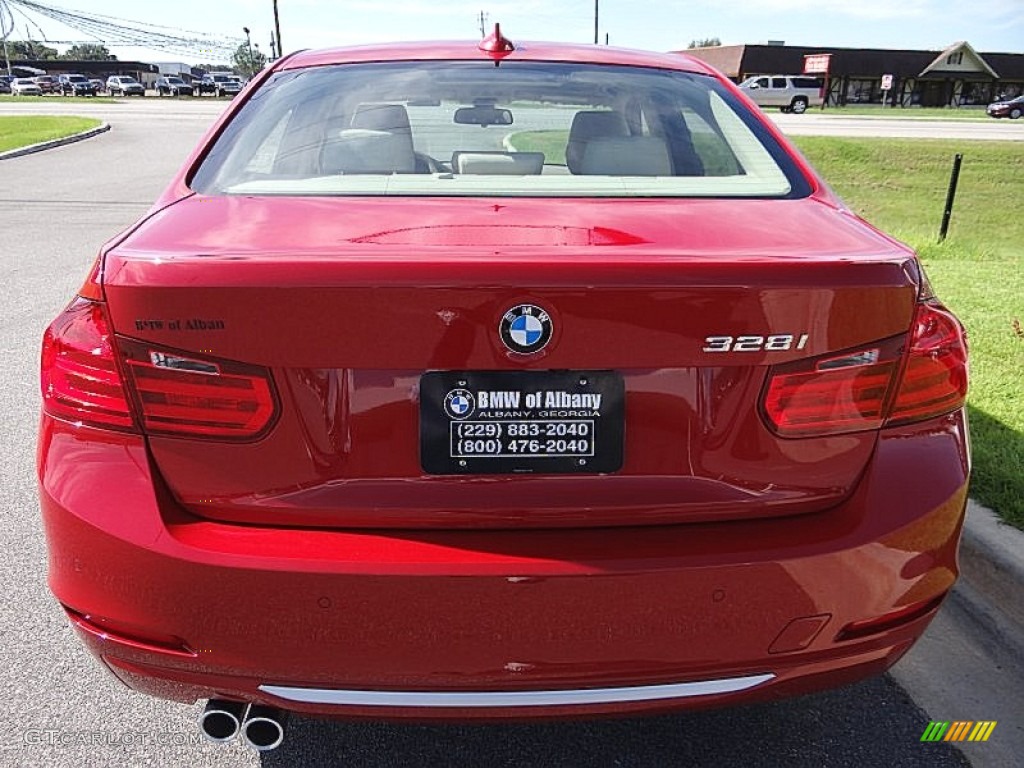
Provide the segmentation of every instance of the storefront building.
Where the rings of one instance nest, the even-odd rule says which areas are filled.
[[[678,51],[704,60],[738,83],[754,75],[798,74],[803,72],[805,55],[831,54],[827,104],[834,105],[882,103],[903,106],[955,107],[986,104],[999,98],[1008,98],[1024,93],[1024,53],[977,53],[968,42],[960,41],[940,52],[932,51],[789,46],[784,44],[719,46]],[[892,75],[892,89],[882,91],[883,75]]]

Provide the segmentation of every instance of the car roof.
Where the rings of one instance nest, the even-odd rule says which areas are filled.
[[[480,50],[478,41],[436,41],[432,42],[410,42],[301,51],[281,61],[277,68],[287,70],[335,64],[397,61],[438,60],[492,60],[497,56],[509,61],[549,61],[650,67],[705,74],[711,74],[715,71],[702,61],[688,55],[676,53],[661,53],[606,46],[537,42],[513,42],[515,50],[509,53],[491,54]]]

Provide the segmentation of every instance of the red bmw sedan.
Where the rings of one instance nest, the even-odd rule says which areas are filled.
[[[281,743],[287,711],[356,718],[493,719],[625,714],[774,698],[843,684],[888,669],[921,635],[954,583],[969,471],[966,418],[967,354],[963,328],[931,291],[916,254],[849,211],[767,119],[727,79],[692,58],[592,46],[515,44],[498,33],[482,43],[409,44],[295,53],[264,71],[223,114],[146,216],[103,247],[89,279],[44,334],[38,469],[53,592],[86,645],[119,680],[136,691],[185,703],[208,699],[202,730],[215,741],[243,736],[259,750]]]

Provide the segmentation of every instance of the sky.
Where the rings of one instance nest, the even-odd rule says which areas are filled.
[[[724,44],[784,41],[788,44],[877,48],[942,49],[962,39],[981,52],[1024,52],[1024,0],[755,0],[598,0],[600,41],[608,35],[611,45],[660,51],[684,49],[691,40],[718,37]],[[571,0],[277,0],[285,51],[389,41],[480,38],[480,11],[486,14],[488,29],[497,21],[510,39],[590,43],[594,38],[594,0]],[[273,0],[176,0],[172,3],[141,3],[136,0],[35,0],[44,4],[91,15],[97,14],[166,27],[194,30],[244,41],[243,27],[251,28],[253,42],[268,54],[273,23]],[[33,39],[86,41],[94,38],[13,4],[15,30],[10,39],[24,39],[28,28]],[[109,46],[121,60],[196,62],[179,54],[136,48]]]

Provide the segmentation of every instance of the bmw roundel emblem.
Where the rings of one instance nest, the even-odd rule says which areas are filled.
[[[465,419],[472,415],[475,409],[475,397],[471,392],[465,389],[455,389],[448,392],[445,398],[444,407],[446,412],[452,419],[459,420]]]
[[[520,304],[508,310],[503,316],[499,325],[499,334],[502,341],[509,350],[522,354],[531,354],[539,351],[547,345],[552,335],[552,322],[549,314],[539,307],[531,304]]]

